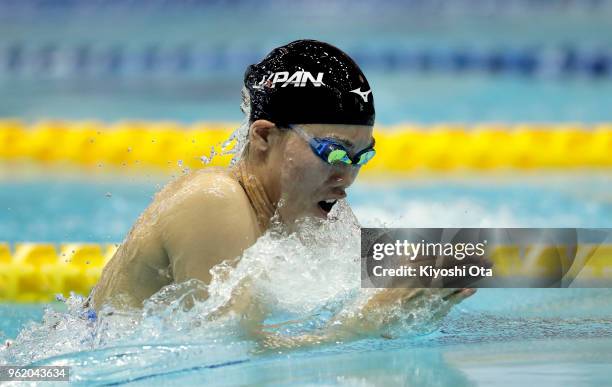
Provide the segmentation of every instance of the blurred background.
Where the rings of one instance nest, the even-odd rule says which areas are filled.
[[[609,122],[612,104],[611,67],[612,6],[606,1],[485,0],[337,1],[277,1],[127,0],[123,1],[1,0],[0,5],[0,115],[33,121],[47,118],[120,120],[129,119],[196,121],[240,121],[239,94],[245,66],[258,61],[273,48],[299,38],[312,38],[327,41],[345,50],[361,65],[375,88],[378,124],[494,121],[509,122]]]
[[[74,0],[0,0],[0,241],[4,241],[4,256],[36,268],[41,257],[74,253],[74,242],[100,244],[88,252],[104,261],[113,252],[106,247],[121,242],[132,224],[163,184],[186,168],[204,167],[211,148],[239,126],[242,117],[239,106],[244,69],[278,46],[302,37],[328,41],[352,55],[368,77],[375,96],[379,155],[349,194],[349,200],[363,225],[402,225],[408,227],[612,227],[611,165],[612,135],[612,3],[604,0],[513,0],[311,1],[239,0],[215,1],[181,0],[82,1]],[[169,148],[150,148],[164,138]],[[13,286],[10,298],[26,291]],[[50,294],[48,286],[29,295]],[[149,156],[148,168],[136,167]],[[194,145],[187,152],[181,141]],[[144,157],[131,157],[141,149]]]

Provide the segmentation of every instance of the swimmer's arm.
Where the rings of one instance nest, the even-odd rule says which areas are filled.
[[[253,294],[253,287],[248,279],[244,279],[234,290],[230,301],[220,313],[230,312],[241,316],[242,325],[245,331],[261,344],[263,350],[278,349],[287,349],[327,343],[332,343],[353,340],[369,336],[379,335],[385,338],[392,338],[384,332],[386,327],[396,322],[397,314],[392,312],[396,311],[398,307],[405,310],[410,310],[416,307],[413,302],[425,298],[437,297],[438,302],[433,319],[443,318],[453,306],[475,293],[475,289],[383,289],[373,295],[361,306],[351,313],[341,313],[333,317],[326,326],[315,332],[296,336],[288,336],[276,333],[269,329],[277,329],[277,326],[263,324],[268,312]]]
[[[220,180],[214,182],[214,189],[205,189],[192,193],[187,197],[180,200],[166,210],[163,219],[161,234],[162,243],[167,254],[170,262],[174,282],[182,282],[189,279],[198,279],[209,284],[211,279],[210,268],[226,260],[240,256],[245,249],[256,241],[256,229],[251,220],[244,214],[249,214],[249,203],[245,201],[243,192],[237,191],[237,183]]]
[[[404,288],[387,288],[381,290],[368,299],[366,303],[355,313],[338,316],[332,320],[332,325],[341,326],[356,333],[371,333],[379,331],[387,326],[396,322],[398,314],[393,312],[398,310],[412,310],[416,307],[415,303],[429,298],[431,308],[435,309],[435,315],[432,316],[434,320],[442,318],[449,312],[452,307],[475,293],[475,289],[464,288],[460,289]]]
[[[385,338],[392,338],[382,331],[385,327],[395,322],[389,309],[399,306],[408,310],[412,307],[411,302],[421,297],[425,297],[436,294],[442,297],[443,301],[442,307],[438,309],[435,318],[443,318],[453,306],[475,293],[475,289],[384,289],[373,296],[366,302],[364,306],[348,316],[342,315],[336,316],[328,323],[326,327],[314,333],[296,336],[285,336],[261,330],[258,337],[264,348],[269,349],[293,348],[311,345],[346,341],[374,335],[379,335]]]

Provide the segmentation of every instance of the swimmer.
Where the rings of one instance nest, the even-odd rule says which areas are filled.
[[[361,167],[375,156],[373,130],[375,116],[374,97],[368,81],[356,63],[344,52],[329,44],[313,40],[298,40],[273,50],[261,62],[248,67],[244,75],[243,109],[249,120],[248,140],[238,162],[230,168],[208,168],[191,172],[171,182],[160,191],[132,228],[112,259],[106,266],[90,298],[90,303],[97,312],[105,305],[121,308],[141,308],[144,301],[166,285],[197,279],[210,284],[212,266],[238,257],[270,227],[273,216],[289,227],[305,217],[326,218],[338,200],[346,197],[346,191],[355,180]],[[384,309],[400,302],[419,298],[427,291],[411,289],[389,289],[376,294],[364,307],[364,313],[383,313]],[[473,289],[444,289],[442,295],[451,306],[474,293]],[[248,289],[239,293],[228,308],[236,310],[249,307]]]

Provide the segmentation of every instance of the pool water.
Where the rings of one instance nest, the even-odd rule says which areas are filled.
[[[469,175],[437,176],[410,176],[401,180],[370,180],[359,178],[348,191],[348,200],[363,226],[375,226],[383,223],[411,227],[611,227],[612,211],[612,181],[608,172],[578,171],[573,172],[529,172],[487,176]],[[167,176],[101,173],[95,175],[28,172],[14,168],[0,172],[0,235],[2,239],[13,242],[22,241],[55,242],[74,241],[108,243],[120,242],[138,216],[146,207],[154,194],[171,177]]]
[[[480,71],[457,72],[452,70],[415,72],[400,66],[381,66],[385,52],[397,53],[403,50],[445,52],[480,50],[497,53],[525,50],[538,53],[549,59],[559,47],[573,47],[589,56],[599,54],[609,56],[612,7],[605,1],[572,2],[568,3],[519,1],[503,2],[479,1],[408,2],[386,1],[380,3],[339,1],[287,3],[279,1],[242,0],[237,2],[199,2],[195,5],[167,2],[140,2],[131,4],[70,2],[47,6],[45,2],[9,2],[0,11],[0,116],[17,117],[31,121],[43,118],[120,120],[130,118],[153,120],[206,121],[241,121],[239,102],[244,69],[264,56],[272,48],[299,38],[312,38],[331,42],[351,54],[369,53],[369,60],[358,60],[369,80],[375,97],[378,124],[389,125],[405,122],[586,122],[611,121],[612,84],[610,76],[598,78],[544,73],[526,77],[515,73]],[[206,66],[185,74],[169,69],[182,49],[205,53]],[[91,49],[89,69],[77,71],[69,65],[78,49]],[[155,71],[143,69],[132,57],[141,57],[151,51],[157,53],[159,63]],[[111,51],[117,51],[126,58],[118,71],[106,71]],[[11,47],[17,47],[22,54],[14,71],[7,64]],[[350,18],[337,18],[339,10],[350,13]]]
[[[393,340],[372,336],[300,349],[262,349],[229,321],[202,322],[197,315],[181,310],[181,301],[150,305],[146,312],[95,323],[79,318],[67,305],[55,302],[45,314],[41,305],[0,305],[0,338],[15,340],[10,350],[0,351],[0,363],[72,365],[72,381],[105,385],[127,382],[145,385],[172,383],[303,385],[515,385],[521,383],[544,385],[601,385],[610,379],[607,367],[612,360],[612,289],[480,289],[477,294],[458,306],[442,322],[428,321],[426,309],[417,311],[414,318],[395,330]],[[611,227],[612,211],[611,184],[605,173],[580,173],[445,177],[416,177],[394,185],[384,181],[362,181],[349,190],[349,202],[362,225],[380,226],[433,227]],[[34,179],[11,177],[3,180],[2,199],[12,209],[3,211],[1,223],[10,240],[41,240],[58,242],[67,240],[119,242],[152,195],[166,179],[157,177],[75,178],[66,176],[52,180]],[[354,271],[360,265],[351,261],[355,236],[338,234],[323,237],[320,247],[309,250],[291,240],[267,241],[247,255],[236,276],[250,273],[248,267],[258,267],[268,275],[260,283],[263,299],[276,306],[270,322],[276,323],[306,317],[307,323],[284,327],[282,333],[313,330],[333,312],[344,309],[359,287]],[[303,265],[304,259],[310,263],[301,276],[295,277],[295,265]],[[198,313],[205,315],[211,307],[203,302]],[[31,212],[41,217],[14,215]],[[269,255],[272,247],[276,257]]]
[[[127,382],[143,385],[162,385],[166,383],[199,383],[219,385],[267,384],[272,385],[413,385],[417,386],[448,385],[458,386],[481,385],[604,385],[609,381],[609,365],[612,359],[612,308],[609,302],[612,290],[569,289],[539,290],[481,289],[478,294],[453,311],[437,331],[428,335],[407,337],[391,340],[374,338],[334,345],[323,345],[308,349],[252,354],[247,343],[224,344],[222,338],[215,342],[209,337],[192,336],[189,340],[165,340],[161,337],[156,341],[123,345],[89,351],[74,352],[39,361],[35,364],[72,365],[72,381],[105,385]],[[14,314],[13,321],[32,312],[26,308],[11,308]]]
[[[491,11],[506,2],[375,2],[301,2],[243,2],[201,2],[194,8],[180,1],[175,9],[168,2],[133,2],[127,5],[77,2],[8,2],[0,16],[0,117],[17,117],[28,122],[49,118],[115,120],[240,121],[239,98],[244,67],[253,61],[240,53],[267,52],[273,47],[304,36],[329,41],[350,52],[403,49],[438,51],[480,49],[491,52],[528,49],[541,54],[566,44],[587,53],[609,48],[611,6],[604,2],[512,2],[498,14]],[[465,386],[478,385],[600,386],[610,384],[612,357],[612,289],[481,289],[440,321],[429,321],[428,310],[439,305],[435,299],[402,320],[390,340],[377,335],[294,350],[262,349],[230,320],[204,319],[233,285],[222,281],[209,289],[215,297],[186,311],[181,301],[199,288],[172,288],[167,302],[151,301],[144,312],[125,313],[91,322],[78,314],[76,298],[48,305],[0,304],[0,344],[11,339],[12,347],[0,349],[0,364],[47,364],[72,366],[72,382],[88,385],[113,385],[129,382],[136,385],[194,384],[217,385]],[[612,182],[609,171],[573,171],[485,175],[413,176],[385,181],[358,180],[347,198],[362,226],[452,227],[612,227]],[[516,73],[432,71],[414,72],[385,67],[371,60],[362,65],[375,93],[378,125],[394,125],[402,123],[559,122],[594,123],[612,121],[612,79],[544,73],[525,76]],[[155,193],[169,178],[102,170],[86,174],[24,169],[0,164],[0,241],[119,243]],[[274,306],[270,323],[305,318],[305,323],[283,325],[278,332],[288,334],[316,329],[334,312],[351,312],[351,301],[359,296],[354,233],[333,232],[313,237],[317,244],[309,250],[292,239],[265,239],[243,259],[246,263],[233,272],[233,281],[254,274],[262,302]],[[140,71],[128,63],[118,72],[105,71],[109,49],[118,48],[128,59],[155,48],[167,53],[185,47],[209,54],[239,53],[211,69],[185,75],[169,71],[163,57],[157,72]],[[82,46],[101,54],[84,73],[72,72],[63,61]],[[24,54],[18,69],[9,69],[8,49],[19,46]],[[54,63],[45,68],[44,48],[55,47]],[[350,17],[338,19],[338,10],[350,10]]]

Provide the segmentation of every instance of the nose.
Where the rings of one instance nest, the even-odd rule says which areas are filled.
[[[332,173],[330,177],[330,181],[333,186],[336,187],[345,189],[352,185],[358,173],[360,168],[357,168],[351,165],[342,164],[338,164],[333,166]]]

